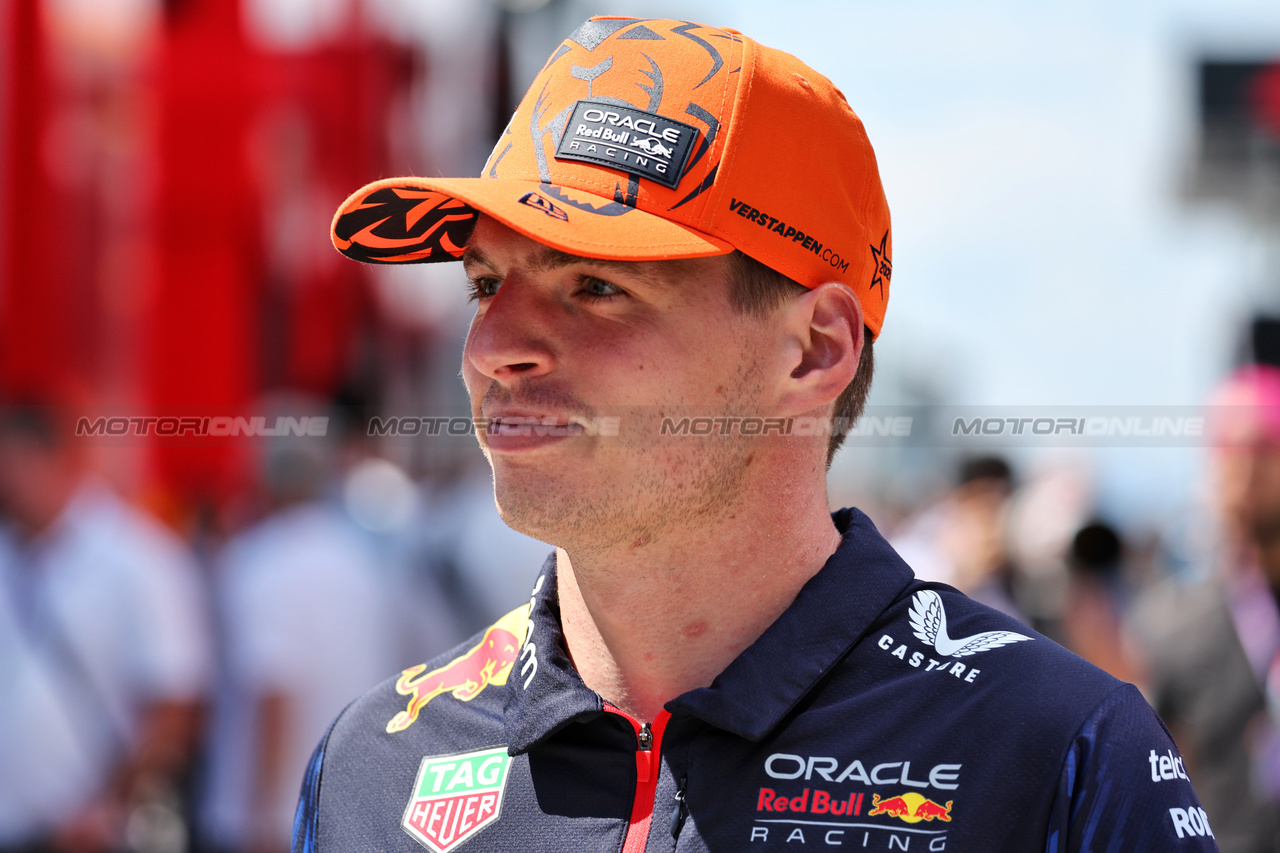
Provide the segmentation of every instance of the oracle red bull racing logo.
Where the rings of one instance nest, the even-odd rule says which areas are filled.
[[[948,800],[944,806],[915,792],[907,792],[882,800],[878,794],[873,794],[871,810],[867,812],[868,817],[887,815],[898,818],[908,823],[938,820],[950,823],[953,801]]]
[[[699,132],[695,127],[659,114],[621,105],[611,100],[586,99],[577,101],[555,152],[556,159],[586,162],[619,170],[673,189],[679,184]]]
[[[525,605],[509,613],[487,630],[477,645],[444,666],[426,673],[426,664],[412,667],[403,671],[396,684],[396,692],[410,697],[406,709],[396,714],[385,727],[388,733],[403,731],[415,722],[421,709],[439,695],[446,693],[461,701],[471,701],[491,684],[505,685],[526,631],[529,606]]]
[[[761,852],[779,845],[805,845],[819,838],[825,846],[852,846],[862,850],[912,850],[945,851],[951,827],[955,800],[946,798],[960,788],[961,763],[934,763],[898,756],[882,756],[901,760],[882,761],[863,758],[775,753],[768,755],[762,769],[774,782],[758,789],[748,842],[761,842]]]

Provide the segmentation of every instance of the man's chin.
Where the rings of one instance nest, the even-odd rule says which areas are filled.
[[[501,464],[494,466],[494,491],[497,510],[504,523],[518,532],[549,543],[571,516],[570,503],[544,474],[536,478],[521,475],[528,473],[505,470]]]

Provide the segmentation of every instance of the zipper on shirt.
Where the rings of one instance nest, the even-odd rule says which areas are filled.
[[[635,731],[637,740],[636,763],[637,777],[634,801],[624,842],[621,853],[643,853],[653,815],[660,764],[661,738],[671,714],[665,709],[659,713],[652,723],[641,723],[629,715],[608,703],[604,703],[604,710],[619,715],[628,721]]]
[[[687,776],[681,776],[674,797],[675,804],[672,812],[670,824],[670,835],[677,841],[687,815],[687,810],[685,800],[686,796]]]

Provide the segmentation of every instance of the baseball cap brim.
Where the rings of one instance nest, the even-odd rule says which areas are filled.
[[[730,253],[734,248],[725,241],[604,196],[577,188],[508,178],[442,178],[400,177],[372,182],[354,193],[339,207],[333,220],[331,235],[335,247],[350,258],[367,263],[420,263],[460,259],[479,212],[487,215],[528,237],[564,252],[594,258],[629,261],[703,257]]]

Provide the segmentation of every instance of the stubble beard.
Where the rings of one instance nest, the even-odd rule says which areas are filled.
[[[755,454],[754,439],[737,434],[696,437],[661,435],[661,421],[675,413],[654,406],[621,411],[618,436],[575,437],[573,442],[594,442],[594,452],[534,470],[503,470],[502,464],[494,465],[495,501],[503,521],[519,532],[565,549],[572,555],[599,553],[627,545],[643,548],[679,532],[721,522],[741,499]],[[716,416],[742,417],[756,414],[761,388],[757,365],[744,366],[732,387],[739,389],[733,398],[720,406]]]

